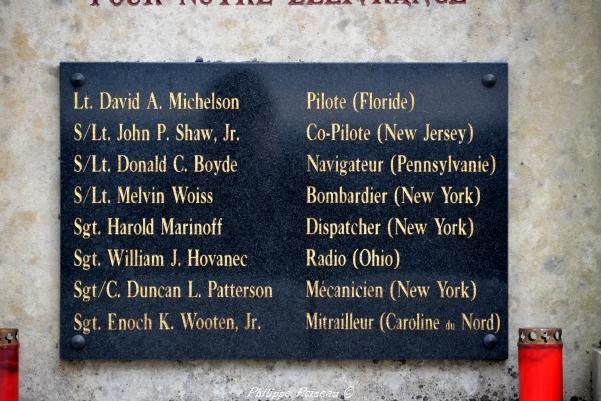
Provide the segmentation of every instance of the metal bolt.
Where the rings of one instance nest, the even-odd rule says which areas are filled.
[[[73,86],[78,87],[80,87],[84,85],[85,81],[85,77],[83,74],[79,73],[74,73],[71,78],[71,82]]]
[[[532,342],[533,341],[537,340],[537,334],[533,331],[532,330],[529,334],[529,338]]]
[[[76,335],[71,338],[71,345],[74,349],[79,350],[83,349],[85,346],[86,341],[84,336],[82,335]]]
[[[490,88],[494,87],[496,83],[496,79],[495,75],[491,74],[487,74],[482,77],[482,82],[485,87]]]
[[[496,346],[497,342],[497,337],[493,334],[487,334],[484,338],[483,340],[483,344],[485,348],[490,350],[494,348]]]

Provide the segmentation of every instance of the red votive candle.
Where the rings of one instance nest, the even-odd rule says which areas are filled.
[[[0,401],[18,401],[19,397],[19,381],[18,377],[19,357],[18,329],[0,329]]]
[[[520,328],[519,333],[518,347],[519,373],[519,401],[559,401],[563,400],[562,341],[562,330],[557,328]]]

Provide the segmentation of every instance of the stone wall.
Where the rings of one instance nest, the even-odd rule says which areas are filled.
[[[597,0],[467,0],[467,5],[441,6],[365,6],[291,7],[279,0],[271,7],[176,6],[176,1],[163,0],[164,7],[88,7],[88,0],[0,0],[0,299],[0,327],[18,326],[21,331],[22,401],[61,400],[243,400],[252,386],[284,390],[306,388],[341,390],[353,385],[356,400],[512,400],[517,398],[516,348],[512,345],[507,362],[395,361],[221,361],[167,362],[60,362],[58,355],[59,275],[59,163],[58,62],[63,61],[192,61],[200,55],[206,60],[239,61],[508,61],[510,70],[509,175],[509,283],[510,343],[515,345],[519,326],[556,325],[565,329],[565,400],[590,400],[590,348],[601,340],[601,77],[601,2]]]

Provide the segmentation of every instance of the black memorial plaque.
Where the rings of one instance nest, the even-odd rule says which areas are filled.
[[[508,103],[507,64],[497,63],[425,64],[368,63],[62,63],[60,70],[61,148],[61,356],[65,359],[299,358],[304,359],[427,359],[434,358],[505,359],[507,355],[507,175]]]

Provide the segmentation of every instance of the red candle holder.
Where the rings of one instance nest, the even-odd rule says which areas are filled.
[[[0,329],[0,401],[18,401],[19,397],[19,380],[18,376],[19,364],[19,354],[18,329]]]
[[[563,345],[562,340],[562,331],[558,328],[520,328],[518,344],[519,378],[519,387],[520,401],[563,401],[563,379],[562,356]]]

